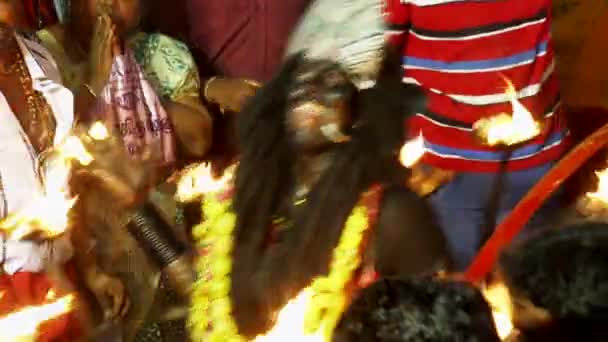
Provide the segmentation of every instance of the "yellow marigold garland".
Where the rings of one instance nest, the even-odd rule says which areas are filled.
[[[369,227],[369,217],[366,206],[356,206],[347,220],[338,245],[334,250],[329,275],[315,279],[312,284],[313,296],[312,300],[308,307],[305,319],[305,333],[313,333],[322,329],[327,341],[331,341],[331,337],[336,325],[348,303],[346,287],[353,278],[355,271],[361,266],[361,252],[360,247],[366,231]]]
[[[189,324],[191,335],[194,341],[216,341],[243,342],[247,340],[239,335],[237,327],[231,315],[232,307],[230,292],[231,253],[233,245],[232,235],[236,222],[236,215],[231,209],[231,201],[220,201],[215,194],[206,196],[202,208],[205,220],[194,228],[193,234],[199,250],[205,251],[195,264],[198,278],[193,287]],[[366,206],[357,206],[347,220],[338,245],[334,250],[329,275],[315,279],[310,287],[314,293],[306,313],[304,332],[310,335],[322,329],[327,341],[331,340],[332,333],[348,302],[346,288],[361,264],[361,254],[360,247],[366,231],[369,227],[369,218]]]
[[[230,297],[230,289],[231,253],[233,245],[232,235],[236,222],[236,215],[232,212],[230,201],[219,201],[215,194],[207,196],[203,201],[202,208],[205,218],[202,223],[193,228],[193,235],[199,249],[205,252],[197,259],[196,268],[198,278],[193,287],[189,320],[190,331],[192,339],[197,342],[202,341],[218,342],[222,341],[237,342],[246,341],[238,335],[236,324],[231,316],[232,308]]]

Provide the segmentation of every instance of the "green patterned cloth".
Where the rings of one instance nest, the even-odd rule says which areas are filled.
[[[198,99],[200,96],[200,81],[197,66],[188,48],[184,43],[165,35],[158,33],[149,34],[145,33],[139,33],[130,40],[130,45],[134,51],[136,60],[142,68],[147,78],[162,97],[170,99],[176,102],[180,102],[184,99]]]
[[[200,79],[197,66],[188,48],[184,43],[165,35],[158,33],[138,33],[129,40],[129,45],[135,53],[135,57],[143,71],[146,78],[152,85],[160,97],[174,101],[182,104],[199,106],[203,105],[200,99]],[[75,93],[82,85],[86,71],[86,64],[73,62],[64,49],[63,40],[63,31],[50,29],[39,30],[37,36],[45,47],[50,51],[58,65],[65,85]]]

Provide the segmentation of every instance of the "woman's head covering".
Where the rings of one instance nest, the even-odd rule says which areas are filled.
[[[369,87],[371,81],[375,80],[379,71],[383,55],[384,35],[384,24],[382,14],[382,0],[317,0],[311,6],[292,35],[287,50],[288,57],[302,51],[308,59],[329,59],[340,63],[344,68],[348,70],[353,82],[359,87]]]
[[[379,281],[361,292],[358,298],[353,302],[340,321],[334,333],[333,342],[380,342],[384,341],[399,342],[408,342],[427,341],[431,342],[450,341],[495,342],[499,340],[494,324],[490,307],[479,290],[466,283],[440,280],[428,277],[429,278],[386,279]]]

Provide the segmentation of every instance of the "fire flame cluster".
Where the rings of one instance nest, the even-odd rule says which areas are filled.
[[[501,113],[491,117],[481,119],[475,123],[473,127],[476,134],[484,143],[490,146],[497,146],[501,145],[512,146],[531,140],[541,133],[541,125],[537,122],[529,111],[518,101],[516,89],[511,82],[506,79],[507,85],[506,93],[509,97],[513,112],[512,115],[505,113]]]
[[[596,191],[587,193],[586,196],[592,200],[596,200],[605,205],[608,205],[608,169],[595,172],[598,178],[598,186]]]
[[[35,233],[41,234],[43,238],[51,239],[64,233],[69,228],[69,213],[78,198],[71,196],[67,185],[72,167],[75,161],[85,166],[90,164],[93,160],[92,155],[88,152],[80,138],[74,135],[70,135],[60,144],[46,154],[42,164],[42,184],[38,193],[32,195],[32,199],[26,207],[8,217],[0,223],[0,230],[10,234],[11,239],[21,239]],[[72,310],[74,299],[72,294],[56,299],[51,289],[47,296],[48,303],[36,306],[26,307],[0,318],[0,329],[3,341],[35,341],[38,328],[41,324]],[[88,133],[90,137],[96,140],[101,140],[106,138],[110,135],[102,123],[96,123],[90,129]],[[0,293],[1,301],[4,293]]]
[[[19,342],[32,341],[36,340],[39,325],[45,322],[68,312],[73,308],[74,297],[72,294],[53,300],[46,304],[35,306],[26,307],[0,319],[0,331],[2,331],[2,337],[3,341]],[[49,299],[54,299],[51,291],[47,297]]]
[[[288,337],[293,339],[298,342],[322,342],[325,340],[320,328],[316,333],[308,335],[304,333],[305,321],[305,317],[307,309],[312,297],[312,293],[309,289],[305,289],[281,309],[277,316],[276,322],[273,328],[263,336],[258,336],[253,342],[284,342]]]
[[[503,340],[510,336],[513,330],[512,317],[512,310],[509,293],[505,285],[501,283],[497,283],[486,287],[483,291],[484,295],[492,308],[492,312],[496,328],[500,339]]]
[[[69,212],[76,202],[77,198],[70,195],[67,185],[73,163],[77,162],[84,166],[88,165],[93,161],[93,157],[87,150],[79,137],[71,134],[60,144],[52,150],[46,153],[42,166],[42,185],[39,192],[33,195],[31,200],[26,207],[8,217],[0,223],[0,230],[10,232],[12,239],[20,239],[34,232],[42,233],[43,237],[50,238],[63,234],[69,225]],[[109,136],[104,124],[95,123],[88,132],[92,138],[99,140]]]
[[[425,152],[425,142],[424,138],[421,133],[419,136],[406,142],[401,148],[399,158],[402,165],[408,168],[411,168],[418,163],[419,160],[424,156]]]
[[[205,163],[196,164],[186,167],[184,171],[180,172],[177,182],[177,188],[175,196],[176,201],[184,203],[194,201],[196,200],[206,193],[211,193],[219,191],[225,188],[226,184],[232,179],[234,166],[225,171],[223,175],[217,178],[212,175],[211,165]]]

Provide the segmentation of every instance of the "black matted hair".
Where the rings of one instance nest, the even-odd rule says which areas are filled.
[[[506,284],[515,300],[525,300],[537,307],[545,310],[550,314],[552,322],[542,328],[542,336],[554,335],[562,338],[556,340],[607,341],[608,337],[605,327],[608,322],[608,224],[588,222],[559,229],[547,230],[505,251],[500,257],[500,270]]]
[[[401,68],[399,54],[387,52],[385,65],[375,87],[359,92],[355,97],[355,122],[349,142],[337,145],[334,162],[311,191],[298,217],[292,217],[293,225],[284,242],[276,248],[265,249],[274,214],[290,194],[294,182],[292,171],[295,153],[285,127],[288,89],[298,65],[306,61],[301,54],[290,58],[276,77],[258,92],[239,115],[239,145],[241,152],[239,166],[236,172],[236,186],[233,206],[237,216],[235,245],[233,254],[232,291],[235,318],[241,334],[254,337],[270,328],[272,314],[281,308],[318,275],[327,273],[332,253],[340,238],[344,224],[360,197],[372,184],[404,183],[408,172],[399,163],[396,156],[403,141],[405,115],[420,110],[425,98],[417,89],[413,89],[401,83]]]
[[[428,278],[383,279],[363,290],[343,315],[334,333],[333,342],[416,342],[420,341],[431,342],[458,341],[481,342],[496,342],[500,340],[496,331],[490,307],[479,290],[467,283]]]

